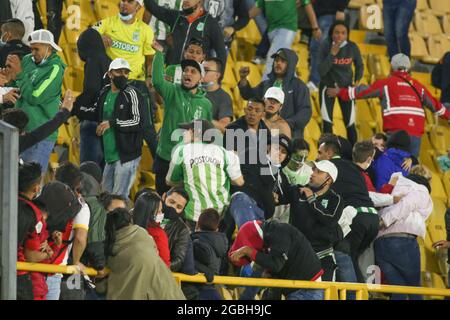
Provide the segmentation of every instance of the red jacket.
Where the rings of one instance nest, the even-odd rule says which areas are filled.
[[[158,249],[160,258],[161,258],[166,265],[170,268],[170,254],[168,238],[166,232],[158,225],[154,225],[147,227],[148,234],[152,236],[155,242]]]
[[[429,108],[438,115],[446,119],[450,118],[450,110],[447,110],[443,104],[436,100],[425,87],[406,72],[402,71],[394,71],[388,78],[379,80],[374,83],[370,86],[364,86],[352,87],[341,89],[338,95],[343,101],[358,99],[379,98],[381,101],[383,117],[383,130],[386,132],[391,132],[399,130],[406,130],[410,136],[420,136],[424,133],[425,117],[425,112],[422,106],[421,100],[423,100],[423,105]],[[416,88],[417,92],[422,96],[420,100],[418,95],[410,85],[401,78],[405,79]]]

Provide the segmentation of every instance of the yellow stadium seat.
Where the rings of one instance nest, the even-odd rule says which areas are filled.
[[[235,88],[237,85],[237,81],[233,71],[234,63],[230,58],[228,58],[227,63],[225,69],[224,75],[222,80],[222,84],[225,85],[229,86],[231,88]]]
[[[306,138],[305,136],[305,140],[308,142],[310,149],[308,157],[308,160],[313,161],[315,161],[317,158],[318,152],[317,141],[315,141],[311,138],[310,137]]]
[[[382,45],[367,44],[361,43],[363,44],[358,44],[358,46],[362,55],[366,56],[369,54],[387,55],[387,47]]]
[[[84,70],[79,68],[69,67],[67,67],[65,71],[64,80],[66,88],[69,89],[82,92],[81,91],[83,90]]]
[[[373,76],[375,80],[384,79],[389,75],[391,66],[388,57],[383,55],[375,54],[369,54],[367,57],[367,65],[369,73]]]
[[[119,12],[118,1],[116,0],[98,0],[94,1],[94,9],[95,15],[97,20],[101,20],[106,18],[109,17],[117,15]]]
[[[304,138],[307,139],[309,138],[310,139],[316,142],[320,139],[321,134],[321,130],[318,124],[314,118],[311,118],[304,130]]]
[[[357,122],[356,125],[356,127],[358,135],[358,141],[360,141],[369,140],[374,134],[374,132],[372,128],[371,123],[365,122]]]
[[[441,17],[445,15],[450,13],[450,3],[449,1],[437,0],[429,0],[430,7],[434,15]]]
[[[233,71],[236,78],[236,79],[240,79],[239,72],[240,68],[243,67],[248,67],[250,71],[250,72],[247,78],[250,83],[251,86],[254,87],[258,85],[261,81],[262,77],[260,71],[256,66],[256,65],[250,62],[244,61],[236,61],[234,65]]]
[[[416,10],[419,11],[425,11],[429,10],[429,8],[427,0],[417,0]]]
[[[431,73],[419,72],[411,72],[411,76],[416,80],[420,82],[420,83],[424,85],[431,84]]]
[[[431,196],[444,202],[445,203],[447,202],[448,198],[445,190],[439,175],[438,175],[435,170],[434,173],[432,170],[432,178],[430,183],[431,185]]]
[[[232,59],[233,61],[237,61],[237,54],[238,46],[237,41],[236,39],[232,41],[230,48],[230,53],[228,59],[228,60]],[[227,63],[228,65],[228,62]]]
[[[450,14],[446,14],[443,18],[443,22],[442,25],[444,30],[444,34],[449,38],[450,38]]]
[[[443,181],[444,187],[448,197],[447,204],[449,207],[450,205],[450,171],[446,171],[443,176],[442,183]]]
[[[438,34],[440,35],[435,35],[430,37],[427,39],[427,43],[429,51],[429,57],[426,58],[428,59],[424,59],[425,62],[430,61],[427,63],[437,63],[443,57],[446,52],[450,51],[450,41],[447,37],[442,34]]]
[[[436,273],[426,271],[422,273],[422,286],[429,288],[445,289],[447,288],[443,279],[443,277]],[[443,296],[426,296],[425,299],[428,300],[443,300]]]
[[[343,120],[339,119],[334,119],[333,122],[333,133],[342,137],[347,138],[347,131],[344,123]]]
[[[64,10],[66,10],[65,14],[66,14],[69,21],[73,19],[75,23],[79,23],[86,26],[92,25],[96,23],[96,18],[94,13],[93,6],[90,0],[65,0],[65,6]]]
[[[335,99],[335,101],[333,111],[333,121],[337,119],[341,120],[343,117],[341,107],[338,100],[339,99]]]
[[[352,41],[358,44],[363,43],[365,42],[367,31],[363,30],[358,30],[354,29],[350,31],[349,38]]]
[[[411,57],[417,59],[421,59],[426,57],[429,55],[428,50],[426,44],[424,40],[418,33],[414,32],[409,34],[409,38],[411,43]]]
[[[424,11],[422,12],[416,12],[414,18],[414,23],[417,31],[422,37],[427,38],[431,36],[436,35],[442,34],[442,30],[438,18],[430,11]]]
[[[437,126],[433,126],[430,132],[430,141],[433,147],[439,155],[440,154],[446,154],[447,152],[447,147],[446,132],[444,127]]]
[[[433,198],[433,211],[427,221],[427,227],[432,243],[434,243],[440,240],[446,239],[445,215],[446,209],[446,202],[442,201],[443,200],[437,198]]]
[[[38,10],[42,23],[45,29],[47,26],[47,15],[46,4],[46,0],[38,0],[37,4]]]
[[[240,38],[254,45],[258,45],[260,43],[261,39],[261,35],[254,20],[255,19],[251,19],[245,28],[242,29],[236,32],[236,38]]]
[[[310,73],[309,69],[305,68],[297,68],[297,74],[298,78],[300,78],[303,82],[307,83],[309,78]],[[296,65],[299,66],[299,65],[300,64]]]

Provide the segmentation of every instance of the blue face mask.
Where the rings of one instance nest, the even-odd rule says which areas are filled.
[[[3,40],[4,36],[3,33],[0,38],[0,46],[2,46],[6,45],[7,42]]]
[[[119,12],[119,16],[122,21],[131,21],[129,20],[133,19],[134,14],[133,16],[133,14],[124,15],[120,13]]]

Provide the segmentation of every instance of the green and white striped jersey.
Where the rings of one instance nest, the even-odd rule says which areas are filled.
[[[171,182],[183,182],[185,190],[188,192],[190,199],[185,209],[185,218],[192,221],[197,221],[203,209],[214,208],[221,214],[224,207],[229,204],[230,195],[229,193],[231,180],[237,179],[242,176],[238,155],[218,145],[199,142],[179,145],[174,151],[166,179]]]
[[[167,35],[170,31],[170,26],[159,20],[154,16],[152,16],[149,24],[153,31],[157,40],[166,40]],[[182,4],[182,0],[158,0],[158,5],[168,9],[179,10],[181,10]]]

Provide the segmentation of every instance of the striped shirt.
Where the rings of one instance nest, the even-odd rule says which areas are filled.
[[[153,31],[154,31],[156,39],[159,40],[166,40],[167,36],[170,32],[170,26],[159,20],[153,15],[152,16],[149,24]],[[170,9],[177,10],[181,10],[182,4],[182,0],[158,0],[158,5],[165,8]]]
[[[213,208],[217,210],[221,213],[224,207],[229,204],[230,194],[230,181],[237,179],[242,176],[240,168],[239,157],[234,153],[214,144],[208,144],[200,142],[179,145],[174,151],[166,179],[170,182],[174,183],[183,181],[185,190],[188,192],[190,199],[185,209],[185,218],[192,221],[197,221],[199,216],[204,209]]]

